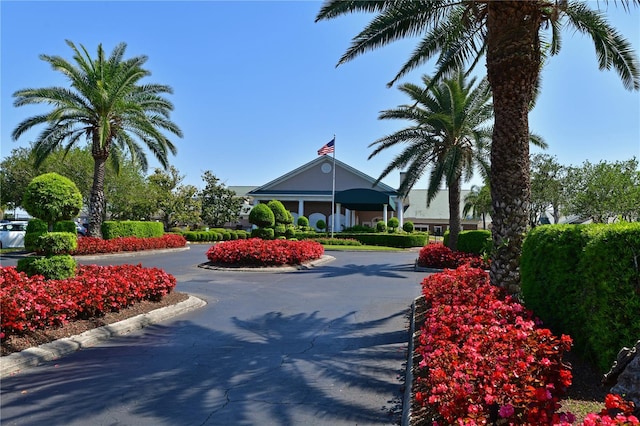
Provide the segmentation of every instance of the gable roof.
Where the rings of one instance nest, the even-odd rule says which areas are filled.
[[[324,164],[335,165],[336,179],[336,191],[358,188],[372,189],[393,196],[398,194],[395,189],[381,182],[375,184],[376,179],[363,173],[356,169],[328,155],[317,157],[311,161],[261,186],[250,191],[246,194],[252,196],[279,193],[312,193],[319,194],[332,193],[332,170]]]

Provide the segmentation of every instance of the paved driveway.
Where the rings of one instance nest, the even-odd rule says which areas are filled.
[[[0,421],[4,425],[396,425],[400,419],[408,334],[408,312],[413,299],[420,294],[419,284],[425,274],[412,271],[417,252],[329,252],[336,261],[309,270],[286,273],[228,272],[201,269],[195,266],[205,260],[207,246],[195,245],[186,251],[91,260],[85,263],[130,263],[161,267],[177,277],[177,291],[189,293],[208,301],[205,307],[28,370],[2,380]]]

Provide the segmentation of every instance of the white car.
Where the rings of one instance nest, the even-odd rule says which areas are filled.
[[[6,223],[0,223],[0,248],[20,248],[24,247],[24,237],[26,233],[27,222],[10,222]]]

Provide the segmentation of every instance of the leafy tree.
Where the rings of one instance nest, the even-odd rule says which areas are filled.
[[[147,221],[152,219],[157,211],[156,200],[144,173],[141,167],[127,159],[121,166],[118,172],[110,175],[111,179],[105,184],[105,192],[107,201],[106,212],[111,220],[136,220]]]
[[[541,216],[551,207],[554,223],[558,223],[561,213],[560,209],[563,203],[564,185],[564,181],[566,177],[566,168],[557,162],[556,158],[547,154],[537,154],[532,156],[531,161],[531,189],[530,218],[530,226],[533,227],[538,224]]]
[[[23,197],[23,205],[26,211],[32,216],[40,219],[48,223],[48,229],[52,232],[54,223],[63,220],[69,220],[75,218],[82,207],[82,197],[76,185],[69,179],[55,173],[47,173],[34,178],[27,187]]]
[[[491,191],[489,185],[486,184],[481,187],[474,185],[471,188],[469,193],[464,197],[463,215],[467,216],[470,211],[473,217],[482,217],[483,229],[486,229],[486,216],[492,213]]]
[[[591,9],[586,1],[469,1],[439,0],[393,1],[325,0],[315,21],[332,19],[342,15],[361,12],[377,13],[375,17],[353,40],[351,45],[339,60],[338,65],[347,62],[364,53],[403,38],[421,36],[421,41],[390,84],[437,55],[437,71],[432,80],[436,84],[446,75],[471,63],[473,68],[486,54],[487,75],[493,95],[494,125],[491,147],[491,170],[490,175],[493,208],[493,234],[494,249],[490,273],[492,283],[506,288],[511,293],[520,293],[519,256],[528,221],[528,205],[530,196],[529,175],[529,137],[528,112],[539,88],[540,71],[547,57],[560,52],[562,29],[571,28],[592,37],[600,69],[615,69],[627,89],[640,89],[640,72],[637,59],[630,44],[606,20],[603,13]],[[623,7],[639,3],[621,0]]]
[[[413,125],[377,140],[369,146],[378,146],[369,157],[370,159],[384,150],[404,144],[404,148],[381,173],[378,182],[395,169],[402,170],[406,168],[406,176],[401,183],[399,190],[400,194],[407,194],[430,166],[430,171],[427,195],[427,206],[431,203],[439,192],[443,181],[448,185],[450,236],[448,243],[451,249],[456,250],[458,236],[461,225],[460,214],[460,203],[461,183],[471,180],[475,166],[479,166],[484,173],[488,173],[489,142],[491,137],[490,129],[482,127],[492,116],[491,94],[487,80],[483,79],[475,86],[475,78],[467,81],[463,73],[459,70],[455,75],[436,84],[427,76],[422,76],[422,85],[407,83],[398,88],[410,98],[411,104],[402,105],[395,109],[382,111],[379,119],[399,119],[411,121]]]
[[[608,163],[603,161],[597,164],[592,164],[587,161],[580,167],[569,167],[566,186],[568,195],[567,199],[566,214],[587,218],[597,223],[605,223],[612,219],[620,218],[631,221],[640,219],[640,172],[638,168],[638,162],[635,158],[630,160]]]
[[[211,171],[205,171],[202,177],[205,182],[205,187],[200,193],[200,197],[202,209],[201,217],[205,223],[214,227],[219,227],[228,222],[234,222],[238,220],[240,211],[243,203],[243,199],[237,196],[235,192],[225,187]]]
[[[22,205],[23,196],[26,189],[31,180],[38,175],[33,166],[30,154],[30,150],[26,148],[18,148],[11,151],[11,155],[6,157],[0,164],[0,204],[5,205],[12,209]]]
[[[155,210],[160,216],[166,230],[179,224],[184,224],[195,225],[201,221],[200,213],[201,209],[201,203],[198,197],[198,189],[192,185],[180,185],[184,178],[175,167],[171,166],[166,172],[160,169],[155,169],[153,174],[148,177],[149,187],[155,201]]]
[[[63,146],[67,150],[84,138],[89,142],[94,162],[94,170],[89,209],[89,235],[99,238],[106,205],[104,187],[107,159],[112,160],[116,171],[124,153],[129,152],[132,160],[140,164],[144,171],[148,168],[143,146],[147,146],[164,168],[168,167],[167,155],[176,153],[176,148],[163,132],[168,132],[181,137],[183,132],[168,118],[174,106],[162,95],[173,92],[169,86],[156,84],[140,84],[141,80],[151,74],[143,66],[147,60],[147,56],[139,56],[124,60],[126,44],[121,42],[107,58],[101,44],[97,46],[97,58],[93,59],[83,45],[79,49],[70,41],[66,41],[74,53],[74,64],[59,56],[40,55],[41,59],[68,78],[71,87],[26,88],[14,93],[16,107],[33,104],[46,104],[52,106],[52,111],[24,119],[13,131],[12,136],[15,141],[25,132],[38,125],[47,125],[35,141],[34,152],[37,166],[59,147]]]

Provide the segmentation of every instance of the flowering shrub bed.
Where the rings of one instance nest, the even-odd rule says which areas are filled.
[[[183,236],[176,234],[166,234],[161,237],[146,238],[128,237],[124,237],[105,240],[100,238],[88,237],[82,237],[78,239],[78,248],[70,254],[74,255],[85,255],[103,253],[113,253],[125,251],[137,251],[155,249],[173,248],[184,247],[186,244],[186,240]]]
[[[71,320],[89,318],[110,311],[115,311],[141,300],[159,300],[174,289],[177,280],[171,275],[158,268],[144,268],[140,265],[101,266],[91,265],[79,266],[75,277],[62,280],[46,280],[40,274],[28,278],[26,274],[17,272],[14,267],[0,267],[0,337],[31,331],[49,326],[61,325]]]
[[[571,382],[571,372],[562,363],[562,353],[570,348],[571,340],[568,336],[554,337],[548,329],[537,328],[528,311],[521,305],[504,296],[498,288],[490,285],[485,271],[467,266],[426,277],[422,284],[428,309],[421,330],[417,351],[422,356],[417,377],[415,398],[424,405],[428,404],[435,411],[438,424],[484,424],[503,418],[510,424],[546,424],[563,420],[555,411],[559,408],[559,398]]]
[[[319,258],[323,255],[324,249],[321,244],[312,241],[266,240],[251,238],[252,239],[221,242],[211,247],[207,252],[207,259],[216,264],[239,266],[263,266],[296,265]]]
[[[427,309],[416,349],[421,359],[417,369],[413,389],[416,403],[428,409],[435,425],[451,424],[462,425],[502,424],[515,425],[572,425],[576,418],[570,413],[558,413],[560,398],[571,383],[570,369],[562,363],[563,352],[568,351],[572,342],[568,336],[555,337],[548,329],[539,328],[533,320],[531,312],[505,295],[502,290],[490,285],[485,271],[465,265],[455,270],[449,270],[424,278],[422,285]],[[599,414],[589,414],[582,425],[637,425],[637,419],[632,416],[633,405],[617,396],[608,395],[605,409]]]
[[[478,255],[463,252],[455,251],[440,243],[432,243],[424,246],[420,251],[418,259],[418,265],[424,267],[437,268],[439,269],[450,268],[454,269],[464,264],[468,264],[474,267],[485,269],[489,268],[488,262]]]

